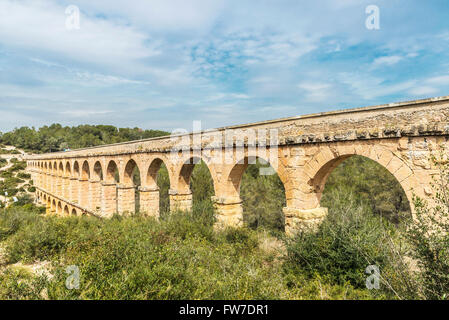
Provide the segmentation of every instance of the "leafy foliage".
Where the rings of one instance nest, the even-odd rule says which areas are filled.
[[[41,216],[31,212],[11,209],[0,217],[0,229],[6,238],[7,263],[21,261],[29,263],[45,260],[53,261],[50,271],[54,278],[28,276],[10,271],[0,274],[0,298],[27,299],[41,299],[46,297],[50,299],[247,299],[360,298],[372,298],[368,290],[356,290],[349,285],[336,286],[319,279],[305,281],[300,275],[284,273],[281,260],[276,260],[276,255],[263,249],[259,245],[264,235],[248,229],[228,229],[218,232],[214,231],[210,218],[194,212],[190,214],[172,213],[159,221],[138,217],[115,217],[106,221],[88,217],[72,217],[62,218]],[[65,269],[69,265],[78,265],[81,275],[80,289],[66,290],[65,283],[67,276]]]
[[[42,153],[60,151],[67,149],[74,149],[121,142],[150,138],[167,135],[167,132],[156,130],[144,130],[137,128],[119,128],[109,125],[82,125],[75,127],[64,127],[59,124],[53,124],[49,126],[44,126],[38,129],[26,127],[17,128],[12,131],[0,135],[0,142],[6,145],[12,145],[25,150],[36,153]]]

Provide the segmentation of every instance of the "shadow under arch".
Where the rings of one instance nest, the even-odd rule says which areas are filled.
[[[90,178],[90,172],[89,163],[86,159],[83,163],[81,170],[81,174],[80,179],[85,180],[89,180]]]
[[[110,160],[108,163],[106,170],[105,179],[106,182],[109,183],[119,183],[120,181],[120,177],[117,164],[116,163],[114,160]]]
[[[285,219],[283,209],[286,205],[288,201],[287,196],[288,181],[286,173],[280,163],[275,170],[267,160],[259,156],[245,156],[233,166],[228,176],[228,182],[230,185],[227,190],[232,190],[230,196],[241,200],[243,208],[243,220],[250,228],[256,228],[260,226],[281,231],[285,231]]]
[[[93,173],[92,171],[93,178],[97,181],[103,181],[104,179],[103,169],[101,165],[100,161],[96,161],[94,164],[93,169]]]
[[[64,176],[69,178],[71,177],[71,173],[72,171],[71,166],[69,161],[67,161],[65,167],[64,172]]]
[[[75,161],[73,164],[73,178],[78,179],[80,178],[80,169],[78,161]]]

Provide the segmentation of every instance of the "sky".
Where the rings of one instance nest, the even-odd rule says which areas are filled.
[[[0,0],[0,131],[5,132],[21,126],[41,126],[59,122],[63,125],[99,124],[167,130],[182,129],[191,131],[193,121],[200,121],[203,129],[219,127],[326,111],[449,95],[449,4],[447,0],[338,0],[292,1],[282,0],[129,0],[125,1],[103,0],[45,0]],[[366,7],[373,5],[379,9],[377,16]],[[73,10],[74,5],[79,11],[79,26]],[[379,28],[367,28],[367,20],[370,27],[376,20]]]

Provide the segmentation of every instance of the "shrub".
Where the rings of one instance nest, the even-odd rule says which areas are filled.
[[[25,179],[30,179],[31,177],[31,175],[27,173],[21,172],[20,171],[17,175],[18,178]]]
[[[297,235],[288,245],[288,261],[285,267],[304,273],[310,277],[319,276],[341,285],[349,283],[356,288],[364,288],[367,275],[365,271],[368,265],[377,265],[384,275],[389,273],[390,269],[398,267],[392,265],[392,256],[389,244],[392,238],[396,237],[396,232],[394,226],[380,216],[374,215],[366,204],[355,202],[353,195],[337,189],[330,196],[334,201],[327,217],[315,232],[304,230]]]

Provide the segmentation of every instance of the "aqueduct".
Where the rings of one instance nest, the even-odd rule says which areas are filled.
[[[315,114],[222,128],[68,151],[27,156],[27,164],[37,190],[35,199],[46,206],[48,214],[73,215],[89,214],[101,217],[111,217],[114,213],[125,214],[135,211],[136,192],[139,196],[139,212],[156,218],[159,214],[159,192],[156,182],[158,170],[164,163],[169,173],[170,187],[170,208],[174,210],[189,210],[193,204],[189,182],[195,163],[200,160],[205,162],[211,174],[215,193],[214,200],[218,225],[240,225],[242,221],[242,203],[239,193],[242,175],[248,164],[257,158],[265,160],[276,170],[284,185],[286,198],[285,217],[287,232],[291,233],[303,224],[315,223],[327,215],[327,209],[320,207],[320,199],[327,177],[335,167],[350,156],[359,155],[372,159],[385,167],[400,183],[411,203],[413,194],[430,200],[433,192],[431,187],[432,177],[440,173],[429,158],[449,146],[449,96],[430,99]],[[131,179],[136,167],[140,176],[141,186],[136,189]]]

